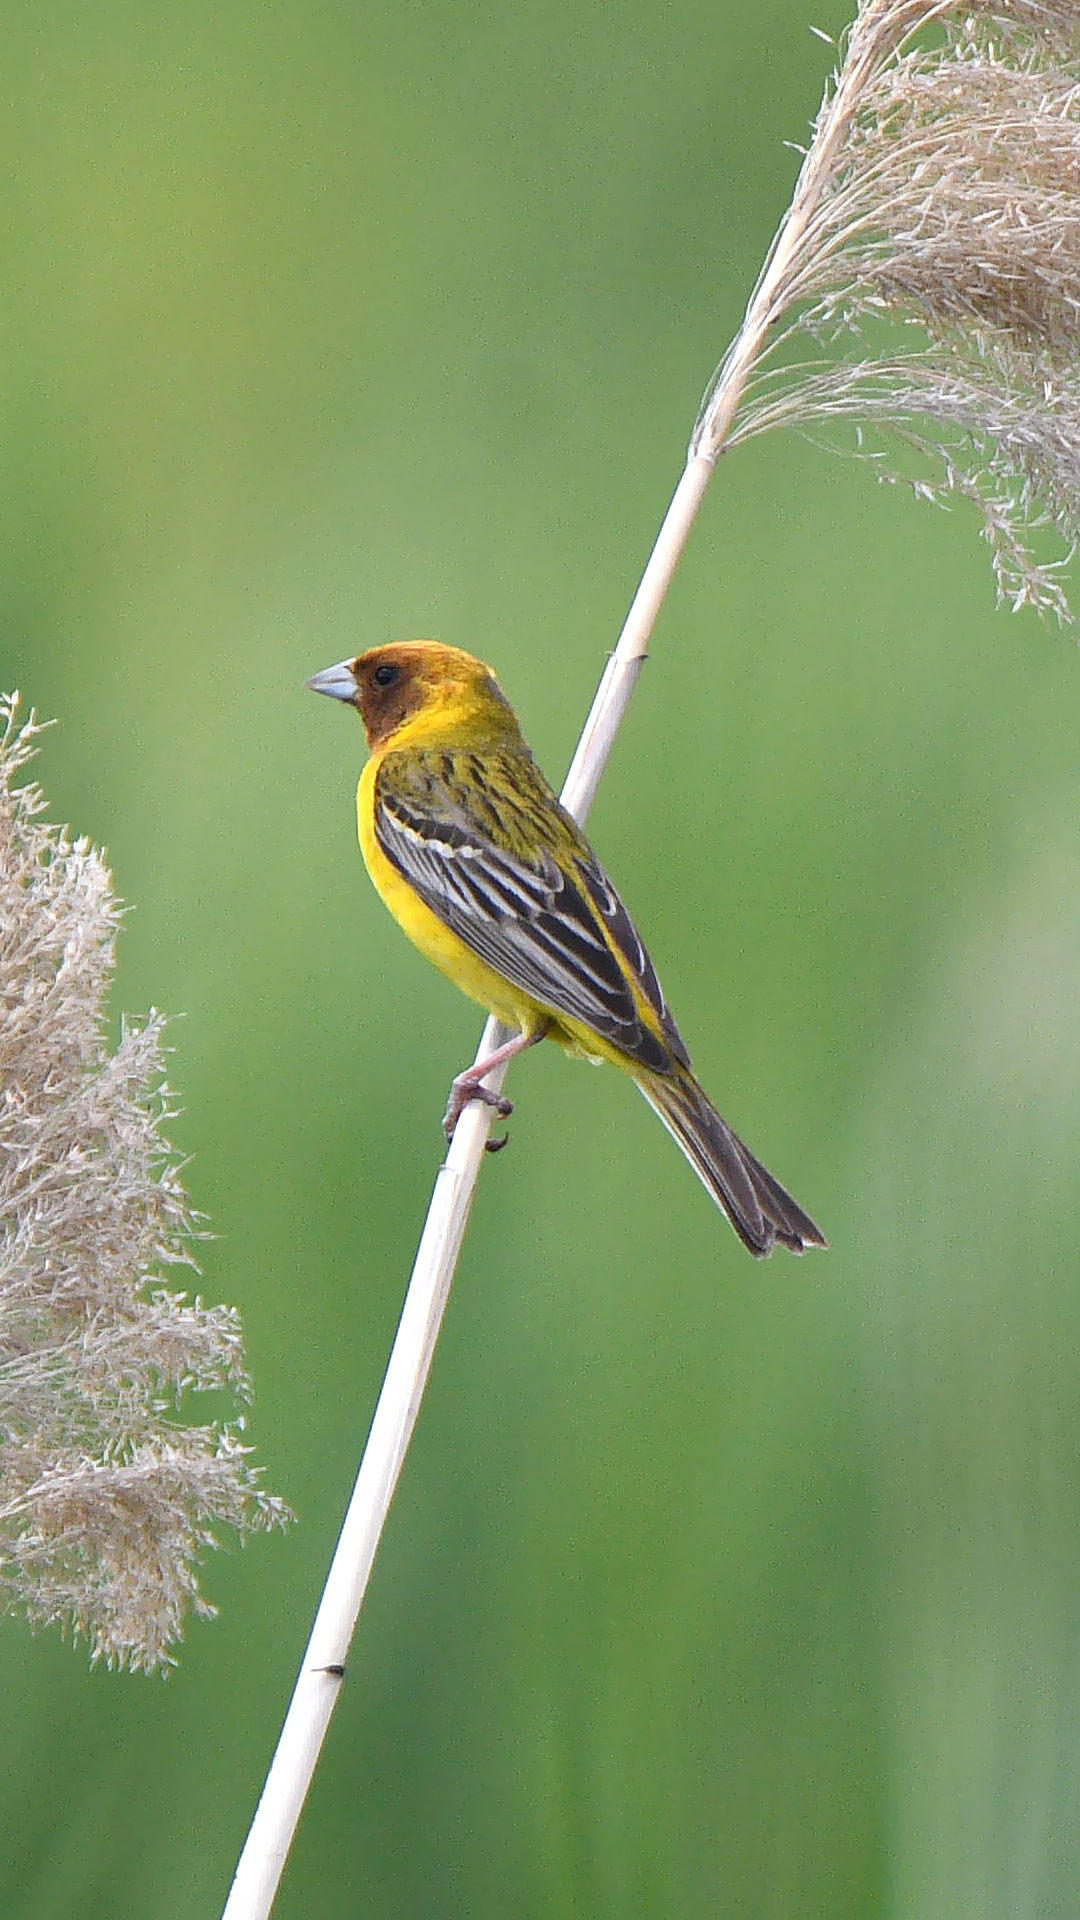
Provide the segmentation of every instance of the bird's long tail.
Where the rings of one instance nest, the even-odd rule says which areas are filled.
[[[811,1219],[726,1124],[689,1072],[668,1078],[650,1074],[637,1079],[638,1087],[681,1148],[715,1202],[723,1209],[744,1245],[757,1257],[767,1256],[777,1243],[795,1252],[828,1244]]]

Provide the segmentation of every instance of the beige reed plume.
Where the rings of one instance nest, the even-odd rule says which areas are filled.
[[[163,1019],[153,1011],[141,1026],[126,1025],[114,1051],[104,1039],[105,1008],[121,908],[100,852],[42,819],[43,795],[34,783],[11,784],[36,749],[34,719],[17,726],[17,695],[0,700],[0,1604],[88,1638],[93,1660],[148,1671],[167,1667],[189,1609],[205,1617],[215,1610],[199,1592],[198,1567],[221,1523],[240,1533],[282,1523],[288,1509],[261,1487],[236,1423],[193,1424],[178,1402],[191,1394],[225,1390],[242,1403],[249,1395],[237,1313],[164,1288],[161,1268],[194,1267],[191,1246],[200,1233],[164,1132],[171,1097],[163,1078]]]
[[[890,427],[917,457],[911,481],[925,498],[966,497],[980,510],[1002,599],[1072,618],[1054,561],[1035,559],[1029,534],[1048,521],[1072,549],[1080,532],[1080,77],[1080,7],[1050,0],[959,6],[912,0],[869,0],[852,27],[842,70],[821,108],[795,198],[752,298],[743,329],[722,364],[696,426],[690,452],[713,456],[770,427],[852,420],[866,455],[868,429]],[[821,351],[810,364],[784,362],[798,337],[810,336]],[[931,22],[944,29],[937,45],[907,44],[910,35]]]

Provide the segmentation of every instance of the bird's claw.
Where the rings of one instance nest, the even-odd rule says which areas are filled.
[[[443,1130],[448,1143],[452,1138],[458,1121],[465,1107],[474,1099],[490,1107],[502,1118],[508,1118],[513,1111],[513,1103],[505,1096],[490,1089],[481,1081],[462,1074],[452,1084],[451,1091],[443,1121]],[[508,1136],[499,1141],[487,1141],[487,1151],[499,1151],[506,1143]]]

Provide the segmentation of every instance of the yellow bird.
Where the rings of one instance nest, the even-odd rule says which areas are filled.
[[[538,768],[492,670],[465,652],[428,641],[381,646],[315,675],[306,685],[356,707],[365,726],[370,753],[357,794],[359,840],[368,871],[382,899],[421,952],[463,991],[515,1032],[515,1037],[455,1079],[443,1125],[449,1139],[465,1104],[477,1097],[508,1115],[512,1103],[483,1085],[485,1073],[547,1036],[579,1056],[611,1062],[629,1074],[679,1145],[751,1254],[768,1255],[776,1242],[796,1252],[827,1244],[811,1219],[727,1126],[699,1085],[645,947],[583,834]]]

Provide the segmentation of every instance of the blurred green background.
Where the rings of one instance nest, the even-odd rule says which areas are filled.
[[[365,1610],[341,1704],[278,1901],[280,1920],[413,1917],[1054,1916],[1078,1912],[1078,1382],[1077,655],[1070,636],[998,613],[972,516],[936,514],[825,451],[776,435],[722,463],[591,820],[592,836],[646,934],[704,1084],[830,1235],[828,1256],[752,1264],[633,1090],[541,1050],[516,1069],[511,1147],[486,1167],[428,1397]],[[126,900],[116,1010],[169,1009],[191,1197],[213,1217],[203,1291],[241,1306],[257,1391],[251,1437],[300,1525],[206,1566],[219,1620],[192,1629],[168,1684],[88,1672],[83,1650],[4,1624],[0,1912],[14,1920],[200,1920],[219,1911],[268,1761],[355,1470],[440,1151],[438,1114],[480,1020],[405,944],[369,890],[353,840],[359,725],[301,689],[306,675],[369,644],[433,634],[495,664],[542,763],[558,781],[670,494],[701,389],[732,331],[786,198],[830,58],[807,26],[840,30],[843,8],[602,5],[311,4],[16,5],[6,15],[7,255],[2,674],[59,724],[38,761],[54,813],[105,845]]]

